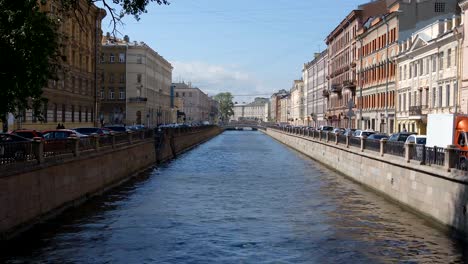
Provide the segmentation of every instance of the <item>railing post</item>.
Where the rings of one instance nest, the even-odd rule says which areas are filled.
[[[366,137],[364,136],[363,135],[360,139],[360,151],[363,152],[365,148]]]
[[[331,132],[327,131],[325,136],[325,140],[328,144],[329,140],[329,135],[330,133]]]
[[[94,149],[97,151],[99,151],[100,146],[99,145],[99,135],[97,134],[92,134],[91,137],[92,135],[94,145]]]
[[[132,131],[128,131],[127,133],[128,141],[129,144],[132,144],[133,138],[132,140],[132,136],[133,132]]]
[[[384,156],[386,143],[387,143],[387,139],[384,138],[380,140],[380,155],[383,156]]]
[[[419,164],[424,165],[426,164],[426,153],[427,155],[426,150],[426,145],[423,145],[422,148],[422,156],[421,163]]]
[[[351,135],[350,137],[349,133],[346,137],[346,148],[349,148],[350,142]]]
[[[319,130],[318,134],[318,138],[320,142],[322,139],[322,135],[323,131],[321,130]]]
[[[34,137],[33,140],[32,145],[33,149],[32,149],[38,163],[39,164],[44,163],[44,141],[39,137]]]
[[[68,141],[69,139],[72,143],[73,147],[73,152],[72,152],[74,157],[79,157],[80,153],[80,147],[79,149],[80,144],[78,143],[80,143],[80,139],[79,138],[75,136],[70,136],[72,137],[68,137]]]
[[[450,171],[451,168],[455,168],[456,166],[457,161],[459,158],[456,151],[457,147],[454,145],[448,145],[444,150],[444,156],[445,154],[444,160],[445,158],[444,164],[444,168],[448,171]],[[434,152],[434,156],[437,156],[437,154],[438,153]]]
[[[112,148],[115,148],[116,142],[115,135],[113,132],[111,135],[110,133],[112,145]]]
[[[413,148],[414,150],[415,144],[412,142],[408,142],[410,143],[405,143],[404,147],[405,149],[405,160],[408,164],[412,158]]]
[[[335,145],[338,145],[339,139],[338,139],[340,135],[340,133],[339,132],[335,134]]]

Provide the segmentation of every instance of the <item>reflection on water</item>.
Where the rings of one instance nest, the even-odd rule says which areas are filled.
[[[394,262],[417,263],[435,263],[464,262],[463,246],[423,220],[330,170],[280,144],[259,132],[228,131],[162,167],[141,174],[139,178],[52,221],[3,248],[0,259],[10,263],[249,263],[383,263]]]

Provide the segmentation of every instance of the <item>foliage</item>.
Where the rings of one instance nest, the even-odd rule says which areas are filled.
[[[57,24],[53,18],[40,11],[36,0],[0,0],[0,47],[2,58],[0,65],[0,83],[4,86],[0,90],[0,119],[5,125],[7,121],[7,114],[12,113],[17,116],[27,109],[33,109],[40,118],[40,110],[44,102],[42,98],[42,89],[47,83],[50,78],[53,77],[56,69],[59,43],[57,31]]]
[[[214,95],[214,100],[216,100],[219,104],[219,111],[221,116],[221,120],[224,122],[228,121],[230,116],[234,115],[233,107],[234,107],[233,99],[233,95],[232,94],[228,92],[223,92],[225,93],[220,93],[215,96]]]

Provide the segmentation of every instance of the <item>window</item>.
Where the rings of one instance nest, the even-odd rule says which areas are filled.
[[[114,82],[114,75],[115,74],[111,73],[109,75],[109,82],[112,83]]]
[[[418,69],[417,65],[418,67],[418,62],[415,62],[414,65],[414,77],[417,77],[418,75]]]
[[[114,99],[114,89],[113,88],[109,88],[109,99],[112,100]]]
[[[438,106],[439,108],[442,107],[442,86],[439,86],[438,97]]]
[[[439,70],[443,70],[444,53],[445,52],[440,52],[439,55]]]
[[[450,85],[447,85],[446,88],[446,106],[449,107],[450,105]]]
[[[426,89],[425,92],[425,103],[424,103],[426,107],[429,106],[429,89]]]
[[[403,111],[406,111],[406,93],[403,93]]]
[[[120,100],[124,100],[125,98],[125,90],[122,88],[120,88],[119,91],[119,98]]]
[[[104,94],[104,88],[102,88],[100,92],[100,97],[102,100],[105,99],[104,96],[105,92]]]
[[[404,74],[403,72],[404,76],[404,80],[408,79],[407,78],[407,65],[404,65]]]
[[[412,92],[408,92],[408,107],[411,108],[412,104],[412,100],[411,97],[412,99],[411,93]]]
[[[73,75],[71,78],[71,91],[74,92],[75,90],[75,78]]]
[[[185,92],[182,92],[182,97],[185,97]]]
[[[88,122],[88,108],[85,108],[85,122]]]
[[[124,61],[125,63],[125,54],[123,53],[119,53],[119,62],[123,63]]]
[[[109,57],[109,60],[112,64],[115,60],[115,58],[113,53],[111,53]]]
[[[410,64],[409,67],[409,77],[411,80],[412,76],[412,66],[414,65]]]
[[[436,72],[437,66],[436,55],[432,56],[432,72]]]
[[[57,122],[58,121],[57,118],[58,107],[56,103],[54,103],[53,114],[53,122]]]
[[[434,5],[434,12],[438,13],[442,13],[445,12],[445,3],[441,2],[436,2]]]
[[[101,53],[101,63],[104,63],[105,61],[105,54],[103,53]]]
[[[435,86],[432,90],[432,107],[435,108],[436,98],[436,90]]]
[[[62,104],[62,116],[61,114],[62,118],[62,122],[66,122],[66,108],[65,104]]]
[[[119,82],[121,83],[125,83],[125,74],[123,73],[121,74],[120,75]]]
[[[137,55],[137,64],[142,64],[142,55]]]
[[[137,74],[137,83],[141,83],[142,81],[142,75],[141,74]]]
[[[430,58],[426,58],[425,61],[426,61],[426,65],[425,74],[428,74],[429,72],[430,62]]]
[[[447,68],[451,67],[451,49],[448,49],[447,54]]]
[[[402,70],[402,66],[400,66],[399,69],[399,79],[401,82],[402,78],[402,73],[403,75]]]
[[[43,122],[46,123],[48,122],[48,105],[46,102],[43,107],[43,113],[44,111],[43,118]]]
[[[421,60],[423,59],[419,60],[418,64],[419,66],[419,75],[422,76],[423,74],[423,60]]]
[[[81,122],[82,122],[82,109],[80,105],[78,108],[79,109],[78,112],[78,121]]]
[[[71,122],[74,122],[75,121],[75,117],[74,119],[75,115],[75,111],[74,106],[73,104],[71,107]]]
[[[176,93],[176,97],[179,97],[179,93],[177,91]]]
[[[398,107],[400,112],[402,111],[402,96],[403,95],[399,94],[399,99],[398,97],[399,105]]]

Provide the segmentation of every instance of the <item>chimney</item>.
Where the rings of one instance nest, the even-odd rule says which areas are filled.
[[[450,29],[451,31],[452,25],[452,20],[450,19],[445,19],[444,22],[444,33],[447,33]]]
[[[458,26],[460,25],[460,17],[456,15],[453,15],[452,20],[452,30],[453,30]]]

